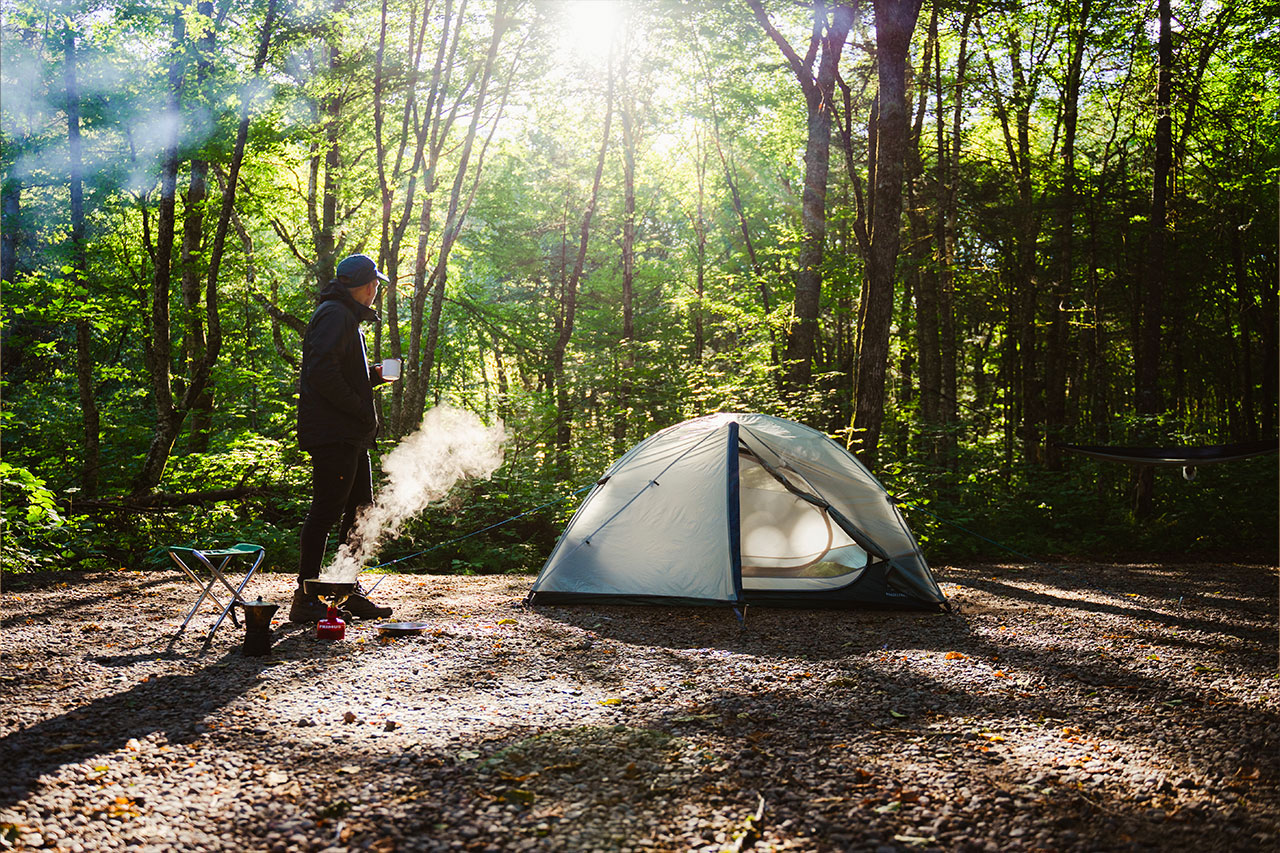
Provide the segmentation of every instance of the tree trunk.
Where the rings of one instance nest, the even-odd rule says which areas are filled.
[[[696,213],[694,222],[696,262],[695,285],[695,302],[693,314],[693,362],[701,363],[705,346],[704,313],[707,237],[707,226],[705,212],[705,202],[708,153],[705,149],[705,143],[699,138],[698,156],[696,162],[696,169],[698,189]]]
[[[1070,55],[1063,97],[1062,183],[1058,217],[1058,264],[1052,299],[1049,338],[1046,354],[1046,429],[1049,440],[1045,450],[1046,464],[1052,469],[1061,468],[1061,455],[1055,444],[1063,439],[1067,420],[1068,333],[1067,308],[1073,302],[1074,286],[1074,242],[1076,201],[1075,144],[1078,121],[1078,104],[1081,81],[1083,57],[1087,39],[1092,0],[1081,0],[1077,18],[1068,22]]]
[[[342,158],[340,141],[341,129],[342,98],[338,92],[325,93],[321,106],[324,137],[324,173],[320,201],[321,209],[318,233],[315,234],[317,287],[322,290],[334,276],[339,248],[336,240],[338,183],[342,167]],[[335,32],[327,51],[329,71],[332,80],[340,80],[341,54]],[[331,19],[336,22],[345,7],[345,0],[331,0]]]
[[[402,373],[397,420],[392,426],[396,434],[404,434],[415,428],[421,417],[421,408],[416,401],[425,399],[434,357],[424,361],[423,345],[427,299],[430,294],[432,266],[427,258],[433,224],[433,199],[439,183],[438,164],[457,110],[445,110],[445,94],[448,89],[464,15],[454,16],[452,0],[446,0],[440,21],[440,36],[437,40],[435,58],[426,92],[426,102],[422,111],[423,117],[417,131],[425,156],[415,161],[412,180],[421,169],[422,201],[417,207],[417,245],[413,270],[413,289],[410,301],[408,351]],[[415,207],[411,193],[405,203],[403,218],[407,224]],[[450,37],[450,25],[455,29]]]
[[[1136,379],[1136,409],[1150,427],[1163,409],[1158,379],[1160,364],[1164,299],[1167,279],[1168,215],[1168,189],[1172,163],[1171,81],[1173,56],[1171,0],[1158,0],[1158,27],[1156,117],[1154,141],[1154,168],[1147,245],[1143,267],[1140,309],[1140,327]],[[1154,470],[1149,466],[1140,469],[1134,511],[1138,518],[1148,518],[1152,512],[1154,495]]]
[[[176,190],[179,161],[178,146],[178,128],[173,125],[165,141],[160,180],[160,194],[155,251],[155,264],[151,287],[150,340],[148,364],[156,421],[147,454],[133,484],[133,493],[138,494],[152,490],[160,481],[178,430],[171,383],[171,353],[169,304],[172,276],[172,255],[176,230]],[[185,67],[182,57],[182,47],[185,37],[185,8],[179,5],[174,7],[172,31],[173,57],[168,70],[167,106],[171,114],[178,115]]]
[[[204,327],[208,334],[200,359],[192,364],[182,398],[175,404],[171,380],[171,346],[168,302],[172,279],[170,270],[176,226],[176,188],[178,165],[177,128],[167,141],[161,176],[161,196],[152,295],[150,342],[146,349],[157,413],[157,421],[147,456],[132,488],[135,494],[151,490],[159,483],[173,445],[187,413],[209,389],[213,367],[219,356],[221,341],[217,281],[234,207],[235,191],[246,145],[250,111],[250,98],[243,99],[236,140],[212,247],[209,251],[205,296]],[[255,78],[259,75],[268,53],[277,0],[270,0],[255,65]],[[185,68],[178,54],[169,68],[170,109],[177,115]],[[180,48],[184,40],[184,7],[175,7],[173,43]],[[207,18],[213,11],[212,2],[202,0],[197,10]],[[188,334],[201,325],[198,315],[189,317]],[[201,50],[213,51],[212,28],[207,42],[202,38]]]
[[[622,328],[619,346],[621,380],[619,384],[617,408],[613,431],[615,452],[619,454],[625,450],[629,411],[631,407],[632,375],[634,368],[634,304],[635,235],[636,231],[635,212],[636,201],[635,189],[636,131],[635,101],[630,93],[624,65],[624,90],[619,110],[623,144],[624,213],[621,254],[622,268]]]
[[[69,153],[72,276],[77,290],[88,286],[80,122],[80,96],[77,77],[78,64],[73,11],[69,4],[65,11],[64,70]],[[90,317],[76,317],[76,374],[82,422],[83,457],[81,463],[81,487],[85,496],[94,498],[98,492],[100,460],[100,418],[93,381],[94,360]]]
[[[923,451],[928,458],[935,461],[939,458],[939,436],[943,414],[941,399],[941,309],[939,263],[942,248],[936,223],[938,216],[931,223],[923,200],[915,193],[925,174],[921,153],[924,112],[929,86],[920,85],[918,119],[907,148],[909,171],[905,184],[907,195],[907,214],[911,234],[916,317],[916,345],[919,355],[920,430]],[[930,63],[936,58],[937,67],[941,66],[941,48],[938,38],[938,12],[936,8],[931,14],[925,51],[925,63],[921,79],[927,81],[930,75]],[[943,184],[937,186],[939,203]],[[935,95],[940,98],[940,86]]]
[[[805,57],[801,58],[773,25],[759,0],[747,0],[760,24],[786,57],[805,95],[807,111],[807,135],[804,159],[805,170],[801,217],[802,233],[795,287],[794,314],[785,349],[785,390],[793,396],[810,386],[818,332],[826,232],[826,202],[832,120],[832,106],[841,52],[854,19],[853,8],[838,4],[828,21],[825,3],[815,3],[813,34]],[[906,0],[918,13],[919,0]]]
[[[1260,434],[1255,403],[1255,382],[1252,361],[1252,315],[1253,298],[1249,284],[1241,232],[1244,222],[1229,228],[1233,277],[1235,285],[1239,334],[1239,345],[1242,353],[1239,380],[1241,391],[1240,397],[1243,410],[1244,430],[1242,438],[1251,441],[1258,440]]]
[[[957,254],[958,189],[964,92],[968,63],[968,33],[973,19],[975,3],[970,3],[962,21],[951,117],[951,144],[947,144],[940,56],[936,67],[937,139],[937,162],[940,204],[936,221],[939,275],[939,402],[942,433],[938,449],[939,459],[952,469],[957,464],[958,378],[958,349],[955,322],[955,269]]]
[[[423,162],[431,124],[430,116],[416,125],[420,69],[427,41],[426,30],[431,17],[429,8],[424,5],[420,19],[417,6],[412,7],[407,27],[408,47],[406,60],[407,74],[403,87],[405,97],[398,128],[390,146],[385,143],[384,91],[394,76],[387,73],[386,60],[388,33],[389,3],[385,0],[380,5],[379,43],[375,59],[373,103],[375,156],[381,202],[379,265],[391,282],[383,291],[388,353],[393,358],[404,359],[400,314],[399,271],[400,250],[417,206],[416,200],[418,173]],[[390,388],[390,417],[383,419],[390,425],[392,434],[401,434],[404,427],[403,410],[407,377],[402,372],[402,379]],[[403,204],[399,216],[394,212],[395,192],[403,185]],[[452,19],[452,5],[449,1],[443,11],[444,33]],[[380,328],[375,350],[382,356]],[[448,39],[440,38],[438,47],[443,48]],[[409,165],[405,171],[406,152]]]
[[[751,228],[747,220],[732,160],[726,155],[720,135],[718,113],[712,96],[711,103],[715,144],[738,223],[751,268],[761,296],[761,306],[766,317],[770,340],[770,364],[776,368],[779,363],[779,354],[771,316],[773,309],[770,289],[763,267],[758,258],[751,232]],[[705,171],[700,174],[699,195],[700,226],[699,241],[700,261],[699,297],[701,301],[701,287],[705,264],[706,230],[705,223],[701,218],[703,199]],[[700,341],[702,335],[701,318],[700,313],[698,332]],[[701,347],[697,358],[701,359]]]
[[[19,239],[22,232],[21,223],[21,203],[22,183],[18,178],[5,174],[0,185],[0,282],[13,283],[16,276],[18,260]]]
[[[505,4],[499,3],[494,11],[493,30],[477,90],[470,124],[463,144],[450,195],[449,207],[444,223],[440,249],[430,278],[427,283],[428,288],[434,287],[429,318],[426,327],[426,338],[422,351],[420,382],[416,396],[405,403],[405,416],[412,425],[419,423],[425,411],[428,380],[435,366],[435,352],[439,335],[439,326],[447,281],[448,261],[474,196],[474,185],[479,179],[483,161],[483,149],[473,176],[472,192],[463,199],[463,190],[468,174],[476,136],[481,123],[489,87],[504,34],[513,22]],[[501,115],[501,108],[494,120],[495,126]]]
[[[854,390],[854,415],[850,446],[868,464],[874,465],[883,423],[885,385],[894,294],[895,268],[901,240],[902,186],[909,121],[906,97],[906,71],[908,50],[921,5],[920,0],[877,0],[875,7],[878,82],[878,116],[874,124],[875,139],[874,182],[870,187],[869,246],[863,304],[860,309],[858,354]]]
[[[189,184],[184,207],[183,235],[180,260],[181,277],[180,290],[183,310],[182,325],[186,330],[183,349],[184,369],[176,381],[178,395],[183,393],[196,365],[204,359],[206,348],[205,332],[201,319],[202,271],[199,267],[202,251],[204,218],[208,193],[208,160],[198,157],[191,160]],[[188,439],[188,450],[194,453],[207,452],[210,411],[199,423],[197,411],[193,410],[193,423]],[[212,407],[212,394],[201,394],[196,399],[197,407],[202,401]],[[202,436],[200,426],[206,430]]]
[[[556,465],[566,475],[570,464],[571,430],[571,410],[564,367],[565,357],[574,327],[578,289],[585,265],[591,222],[596,206],[608,148],[613,110],[614,73],[610,65],[606,93],[606,111],[592,187],[581,221],[578,249],[574,267],[566,282],[562,297],[561,321],[558,335],[552,350],[552,378],[556,399]]]

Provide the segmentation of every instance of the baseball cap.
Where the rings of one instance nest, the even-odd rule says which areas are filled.
[[[364,286],[375,278],[385,282],[389,281],[388,277],[378,269],[373,259],[364,254],[354,254],[344,258],[336,267],[336,280],[345,287],[352,288]]]

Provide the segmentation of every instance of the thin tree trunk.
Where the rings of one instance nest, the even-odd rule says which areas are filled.
[[[558,336],[552,351],[552,377],[556,398],[556,465],[562,472],[567,473],[571,443],[571,413],[564,367],[565,357],[574,327],[578,289],[585,265],[591,222],[597,203],[608,148],[613,112],[614,72],[610,64],[606,93],[606,111],[592,187],[581,221],[578,249],[574,267],[566,282],[562,297],[562,318]]]
[[[321,108],[323,116],[324,175],[320,199],[321,213],[318,232],[315,236],[317,281],[317,287],[322,290],[335,275],[338,248],[336,235],[338,182],[342,168],[341,131],[342,96],[340,92],[327,92],[324,97]],[[327,51],[330,79],[335,82],[341,79],[340,69],[341,55],[335,32]],[[332,0],[331,9],[332,19],[335,23],[345,8],[345,0]]]
[[[951,469],[957,464],[958,378],[958,351],[955,310],[955,269],[958,250],[958,191],[964,94],[968,63],[968,35],[976,5],[971,2],[966,9],[961,27],[951,118],[951,144],[946,143],[940,61],[936,69],[938,122],[937,131],[938,166],[941,204],[938,212],[939,294],[940,403],[943,434],[939,453]]]
[[[747,0],[757,20],[782,52],[800,84],[807,106],[807,135],[804,159],[805,171],[801,216],[802,236],[795,287],[794,314],[785,349],[785,390],[794,395],[810,386],[818,334],[827,218],[826,203],[833,100],[841,52],[854,20],[853,8],[842,4],[836,6],[829,21],[824,3],[815,3],[813,34],[805,57],[801,58],[773,25],[759,0]],[[907,0],[918,12],[919,0]]]
[[[1257,440],[1260,434],[1255,401],[1255,382],[1252,363],[1252,309],[1253,299],[1249,282],[1244,252],[1244,242],[1241,235],[1241,226],[1229,227],[1233,277],[1235,282],[1239,333],[1239,344],[1242,354],[1239,379],[1241,390],[1240,398],[1243,410],[1244,428],[1243,438],[1250,441]]]
[[[634,369],[634,304],[635,235],[636,231],[635,212],[636,201],[635,192],[636,130],[635,102],[630,93],[625,64],[623,69],[624,89],[619,111],[623,145],[624,210],[622,244],[622,330],[619,345],[621,379],[618,392],[618,412],[615,418],[613,432],[615,452],[621,453],[625,448],[632,389],[631,375]]]
[[[82,143],[80,129],[80,96],[77,77],[78,64],[73,11],[69,3],[65,11],[64,71],[69,152],[72,274],[78,287],[87,287],[88,279],[83,188]],[[76,373],[82,424],[83,456],[81,462],[81,487],[86,497],[95,497],[99,491],[100,445],[100,418],[93,381],[94,358],[92,348],[91,320],[82,316],[76,319]]]
[[[737,220],[752,271],[760,292],[762,309],[768,321],[770,341],[770,364],[776,367],[780,362],[774,327],[770,316],[773,310],[771,294],[765,272],[759,260],[751,234],[751,229],[746,216],[733,163],[724,150],[719,130],[718,115],[713,97],[711,103],[715,144],[734,208]],[[706,231],[704,222],[700,236],[700,261],[705,261]],[[700,172],[699,203],[703,203],[702,195],[704,188],[702,181],[706,175]],[[700,266],[700,276],[704,269]]]
[[[1163,310],[1167,276],[1168,214],[1168,189],[1172,164],[1171,82],[1173,57],[1171,0],[1158,0],[1158,23],[1156,115],[1154,142],[1154,167],[1147,247],[1143,267],[1136,391],[1136,411],[1151,422],[1161,413],[1162,403],[1158,379],[1161,353]],[[1139,518],[1148,518],[1153,510],[1154,488],[1153,469],[1148,465],[1139,472],[1134,513]]]
[[[951,145],[949,151],[945,144],[938,146],[940,166],[945,171],[942,222],[943,239],[942,279],[938,291],[938,310],[941,314],[940,343],[942,354],[942,405],[947,425],[945,453],[952,470],[959,460],[956,451],[957,436],[954,425],[960,416],[959,349],[956,339],[955,282],[956,258],[959,254],[959,221],[960,135],[963,128],[965,83],[969,72],[969,28],[973,21],[976,3],[969,3],[960,27],[960,53],[956,60],[955,102],[951,107]]]
[[[169,300],[171,291],[172,255],[176,231],[176,191],[179,160],[178,147],[178,128],[174,125],[164,143],[160,182],[160,194],[155,253],[155,265],[151,286],[150,341],[148,364],[156,421],[146,457],[133,483],[134,495],[149,491],[160,481],[180,424],[173,402],[171,379],[171,354]],[[174,6],[172,30],[173,57],[168,70],[167,106],[173,116],[179,114],[180,95],[185,69],[181,51],[185,36],[185,6]]]
[[[695,302],[693,320],[693,362],[701,363],[705,346],[704,311],[707,239],[707,228],[705,212],[706,179],[707,175],[707,154],[704,141],[699,137],[699,154],[696,164],[696,170],[698,186],[696,216],[694,223],[696,262],[695,291]]]
[[[204,359],[207,345],[204,328],[201,318],[202,272],[198,266],[202,257],[204,220],[208,190],[208,160],[198,157],[191,160],[189,184],[184,204],[183,234],[180,258],[180,291],[183,310],[182,325],[186,330],[183,349],[183,372],[175,379],[177,395],[182,396],[196,365]],[[201,418],[197,410],[204,404],[212,408],[212,395],[207,391],[196,398],[192,416],[193,420],[188,438],[188,450],[194,453],[207,452],[211,411],[206,411]],[[202,82],[197,74],[197,83]]]
[[[936,228],[937,216],[931,224],[925,205],[916,196],[916,186],[924,178],[924,166],[921,156],[924,112],[928,95],[928,85],[922,85],[919,90],[919,112],[907,149],[909,172],[905,184],[907,195],[907,214],[913,246],[912,250],[916,316],[916,344],[919,354],[920,425],[923,448],[929,458],[936,461],[939,456],[939,436],[942,413],[941,397],[940,280],[937,260],[942,254],[942,244],[930,245],[940,237]],[[938,37],[938,12],[935,8],[930,17],[922,81],[930,78],[930,64],[936,56],[937,66],[941,66],[941,48]],[[943,187],[938,184],[939,195]]]
[[[494,12],[492,33],[478,87],[470,124],[462,148],[450,196],[449,209],[445,219],[439,251],[432,274],[426,286],[434,288],[422,354],[421,376],[429,378],[435,365],[435,351],[439,336],[439,325],[447,282],[447,268],[450,255],[474,196],[473,192],[463,199],[463,188],[467,177],[476,136],[480,125],[491,79],[503,37],[513,22],[506,4],[499,3]],[[424,415],[427,383],[423,382],[414,400],[406,400],[406,414],[415,425]],[[473,190],[482,169],[483,149],[473,179]],[[493,119],[495,125],[500,118],[500,114]],[[485,143],[484,148],[492,137],[492,132]]]
[[[402,396],[398,421],[392,428],[400,435],[415,427],[422,414],[419,400],[425,400],[434,357],[429,365],[424,359],[423,349],[427,299],[430,294],[432,266],[427,258],[433,225],[434,196],[439,184],[438,171],[439,162],[458,109],[445,110],[445,94],[449,89],[466,8],[466,0],[455,16],[452,0],[447,0],[440,21],[440,36],[437,40],[436,54],[427,90],[422,122],[418,129],[420,144],[424,143],[425,159],[420,159],[416,166],[422,170],[422,200],[417,209],[417,246],[414,265],[413,289],[410,307],[408,352],[400,383]],[[414,207],[411,199],[407,199],[403,215],[407,221]],[[450,26],[455,27],[450,37]]]
[[[1058,220],[1058,266],[1051,307],[1051,320],[1046,357],[1046,428],[1049,440],[1044,450],[1047,466],[1054,470],[1061,466],[1061,454],[1055,444],[1063,439],[1067,421],[1068,332],[1067,307],[1074,299],[1074,239],[1076,203],[1075,144],[1078,121],[1078,104],[1081,82],[1083,58],[1090,20],[1092,0],[1081,0],[1076,18],[1069,22],[1069,42],[1070,54],[1063,98],[1063,141],[1061,154],[1063,166],[1062,186]]]
[[[890,329],[893,307],[895,269],[901,240],[902,188],[909,119],[906,97],[906,71],[908,50],[921,5],[920,0],[879,0],[875,3],[878,85],[878,116],[874,124],[876,150],[869,221],[869,250],[863,301],[860,311],[858,354],[854,389],[854,414],[851,445],[870,465],[875,463],[883,421],[886,372],[888,364]]]
[[[21,180],[7,173],[0,184],[0,282],[13,283],[16,277],[18,253],[21,231],[21,201],[22,185]]]
[[[167,142],[161,177],[161,198],[152,292],[151,341],[146,349],[157,413],[157,421],[147,456],[133,486],[134,494],[150,490],[159,483],[169,455],[186,415],[208,388],[221,345],[217,281],[227,233],[234,208],[235,190],[247,140],[250,98],[243,99],[233,156],[223,197],[213,245],[209,252],[205,297],[204,325],[207,335],[201,358],[193,364],[181,399],[175,403],[171,380],[171,349],[168,302],[172,279],[170,270],[176,226],[175,206],[178,159],[176,128]],[[270,1],[255,63],[256,80],[267,57],[277,0]],[[186,65],[176,55],[169,70],[170,108],[177,113]],[[176,7],[174,22],[174,44],[180,46],[184,37],[184,8]],[[205,0],[199,6],[200,13],[208,17],[213,9],[212,3]],[[192,316],[188,325],[188,333],[200,325],[199,316]],[[212,37],[203,49],[213,50]]]

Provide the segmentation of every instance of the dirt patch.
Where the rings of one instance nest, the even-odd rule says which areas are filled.
[[[340,643],[316,640],[314,629],[277,622],[270,658],[244,657],[241,630],[224,622],[207,653],[199,647],[213,611],[201,611],[187,634],[169,647],[193,589],[176,571],[8,576],[0,600],[0,846],[80,850],[673,851],[696,850],[1259,850],[1280,839],[1280,682],[1277,678],[1277,569],[1266,564],[976,565],[937,571],[956,611],[946,614],[748,609],[742,625],[730,610],[638,607],[521,607],[531,578],[387,576],[374,596],[396,606],[396,618],[430,623],[424,635],[385,641],[370,624],[354,624]],[[293,579],[268,573],[255,579],[250,592],[285,605]]]

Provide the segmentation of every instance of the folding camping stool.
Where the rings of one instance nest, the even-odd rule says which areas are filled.
[[[201,588],[200,593],[171,642],[170,647],[185,630],[188,624],[205,600],[209,600],[222,611],[205,638],[204,647],[208,648],[217,629],[230,612],[234,624],[239,625],[239,621],[233,609],[237,603],[244,603],[241,593],[265,558],[265,549],[259,545],[247,543],[239,543],[227,549],[208,550],[184,546],[168,546],[166,550],[171,558],[184,573]],[[249,567],[238,586],[233,586],[227,575],[228,567],[239,558],[252,559]],[[225,606],[214,592],[214,588],[220,582],[232,596]]]

